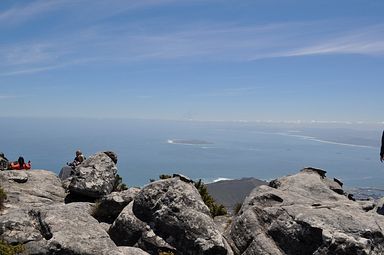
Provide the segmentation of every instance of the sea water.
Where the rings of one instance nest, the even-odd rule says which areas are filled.
[[[268,180],[294,173],[307,166],[321,168],[327,171],[327,176],[339,178],[347,187],[373,187],[384,190],[384,165],[379,160],[379,149],[382,129],[378,126],[346,125],[345,126],[326,124],[319,125],[308,124],[226,122],[176,121],[100,119],[60,119],[50,118],[32,119],[0,118],[0,151],[4,152],[9,160],[16,160],[21,154],[26,161],[31,160],[34,169],[45,169],[58,173],[63,165],[73,160],[75,151],[79,148],[87,156],[99,151],[111,150],[118,154],[118,172],[129,186],[143,186],[151,179],[156,179],[161,174],[181,173],[195,179],[201,179],[208,182],[223,178],[233,179],[245,177],[255,177],[259,179]]]

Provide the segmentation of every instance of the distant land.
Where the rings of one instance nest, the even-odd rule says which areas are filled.
[[[225,180],[207,184],[207,187],[209,192],[215,200],[217,202],[225,206],[229,213],[232,213],[234,208],[238,203],[242,204],[244,200],[250,193],[254,188],[263,185],[268,185],[268,182],[264,181],[251,177],[247,178],[232,180]]]
[[[214,143],[202,140],[193,139],[189,140],[185,139],[169,139],[167,142],[170,144],[178,144],[195,145],[203,145],[212,144]]]

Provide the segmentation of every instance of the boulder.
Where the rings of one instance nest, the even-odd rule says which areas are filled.
[[[134,246],[138,242],[141,237],[142,233],[148,229],[147,224],[137,218],[132,211],[132,207],[133,203],[131,203],[127,206],[126,206],[111,226],[108,232],[109,232],[111,239],[119,246]]]
[[[216,228],[208,208],[202,200],[200,195],[193,184],[182,181],[178,178],[171,178],[169,179],[153,182],[143,188],[136,197],[133,204],[133,212],[137,218],[149,225],[156,235],[160,237],[172,246],[176,248],[179,253],[184,254],[227,254],[224,238]]]
[[[104,153],[111,158],[114,163],[117,164],[118,158],[117,159],[117,154],[111,151],[105,151]]]
[[[24,240],[19,239],[16,243],[23,243],[27,254],[37,254],[41,255],[56,254],[78,254],[101,255],[114,254],[119,255],[127,253],[122,253],[109,237],[107,233],[100,225],[97,220],[90,216],[89,211],[92,207],[86,203],[73,203],[68,204],[44,206],[39,209],[33,209],[23,216],[30,221],[28,227],[34,226],[34,230],[28,229],[29,233],[35,234]],[[16,231],[14,229],[8,229],[11,231],[6,231],[0,236],[7,241],[11,241],[8,236]]]
[[[77,195],[94,198],[100,198],[111,193],[115,185],[117,169],[116,165],[113,161],[110,156],[103,152],[99,152],[91,156],[75,168],[75,174],[72,178],[71,182],[69,186],[69,190],[72,195]]]
[[[8,211],[13,208],[31,208],[58,203],[63,203],[66,195],[63,187],[62,187],[60,179],[52,172],[44,170],[32,170],[28,171],[22,170],[9,170],[5,171],[0,171],[0,185],[4,190],[7,195],[6,207]]]
[[[109,232],[111,238],[117,245],[128,246],[135,246],[139,247],[144,250],[153,254],[159,251],[168,252],[176,252],[176,249],[170,245],[160,237],[156,235],[150,227],[150,226],[138,219],[133,213],[132,208],[133,203],[131,203],[127,206],[126,206],[112,225],[108,232]]]
[[[130,188],[120,192],[113,192],[103,197],[98,201],[96,210],[93,215],[98,220],[103,222],[112,223],[126,206],[133,200],[135,196],[139,193],[140,189],[136,188]]]
[[[286,255],[290,254],[303,255],[309,254],[320,255],[324,254],[353,255],[378,255],[384,253],[384,236],[382,230],[384,226],[384,218],[373,210],[372,202],[365,202],[353,201],[343,194],[340,182],[325,178],[325,171],[308,168],[295,175],[281,178],[272,182],[270,186],[261,186],[253,190],[251,194],[247,197],[240,211],[239,216],[235,218],[227,234],[235,254],[267,254]]]
[[[63,181],[69,178],[70,177],[71,177],[74,172],[75,171],[71,168],[73,167],[68,166],[64,166],[61,170],[58,176],[62,181]]]

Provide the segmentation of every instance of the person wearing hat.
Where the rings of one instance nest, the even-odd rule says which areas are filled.
[[[85,155],[84,157],[83,153],[79,150],[76,151],[76,156],[73,162],[75,166],[80,165],[85,159]]]
[[[73,162],[69,163],[66,164],[71,167],[72,169],[76,169],[74,168],[79,165],[86,159],[82,152],[79,150],[77,150]]]

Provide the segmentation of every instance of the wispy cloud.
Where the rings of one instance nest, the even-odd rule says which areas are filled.
[[[86,20],[91,20],[100,19],[118,14],[126,11],[156,6],[174,2],[177,0],[142,0],[138,1],[134,0],[100,0],[96,1],[90,0],[56,0],[52,1],[42,0],[36,0],[22,3],[22,2],[17,3],[8,9],[0,13],[0,25],[20,24],[36,18],[41,18],[42,15],[53,12],[69,10],[74,18]],[[87,15],[84,15],[85,11]]]
[[[367,26],[357,30],[341,27],[337,29],[328,29],[329,23],[296,23],[274,24],[246,26],[234,24],[227,24],[219,26],[211,24],[173,28],[168,32],[131,33],[129,29],[121,30],[115,34],[110,34],[108,28],[102,28],[97,34],[95,41],[99,42],[101,53],[108,52],[107,56],[121,60],[136,61],[186,59],[198,61],[250,61],[259,59],[285,57],[326,54],[351,54],[374,55],[384,55],[384,25]],[[312,30],[320,31],[313,36]],[[107,37],[99,36],[107,34]]]
[[[61,7],[70,1],[61,0],[49,1],[41,0],[39,1],[33,1],[26,4],[21,4],[20,2],[16,5],[7,10],[0,12],[0,21],[4,26],[4,22],[6,24],[22,23],[40,15],[47,12],[52,11]]]
[[[12,99],[25,97],[26,96],[20,95],[12,95],[0,94],[0,100],[3,100]]]
[[[350,54],[373,55],[384,55],[384,26],[373,26],[371,27],[367,27],[364,32],[358,31],[350,31],[343,35],[336,36],[332,38],[323,39],[323,41],[313,43],[312,45],[306,46],[286,52],[281,54],[283,56],[302,56],[309,55],[332,54]]]
[[[197,24],[190,21],[178,24],[167,22],[158,18],[145,20],[125,21],[120,23],[100,22],[89,22],[117,15],[122,12],[129,12],[141,8],[146,8],[178,2],[174,0],[144,0],[140,1],[128,0],[95,1],[87,0],[67,0],[45,1],[33,1],[28,4],[20,4],[0,13],[0,27],[5,24],[23,22],[57,10],[68,10],[77,19],[81,20],[79,28],[66,30],[58,32],[51,32],[41,38],[35,37],[28,38],[22,42],[15,42],[0,45],[1,75],[16,75],[40,72],[76,65],[95,62],[104,63],[124,63],[161,61],[228,62],[244,62],[270,58],[290,57],[331,54],[355,54],[384,56],[384,24],[355,27],[346,25],[336,25],[331,21],[278,23],[264,24],[246,24],[204,22]],[[90,15],[84,15],[81,11],[85,5]],[[227,94],[240,93],[228,90]],[[164,21],[167,27],[159,26]],[[60,23],[70,22],[67,19]]]

